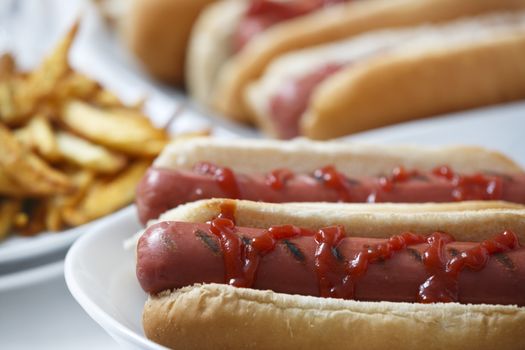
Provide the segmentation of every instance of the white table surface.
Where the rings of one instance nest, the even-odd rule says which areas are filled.
[[[68,290],[62,273],[63,269],[58,269],[51,278],[36,284],[8,290],[0,293],[0,349],[51,349],[55,350],[66,349],[95,349],[99,350],[108,349],[114,349],[119,347],[115,341],[85,313],[72,297]]]

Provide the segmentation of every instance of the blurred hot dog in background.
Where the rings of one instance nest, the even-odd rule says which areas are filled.
[[[122,39],[150,74],[159,79],[185,88],[193,99],[207,108],[211,114],[260,127],[269,137],[288,138],[301,135],[313,138],[326,139],[412,119],[433,116],[454,111],[511,101],[524,98],[525,75],[519,58],[523,56],[523,16],[515,12],[525,8],[524,0],[419,0],[303,1],[253,0],[198,1],[166,0],[121,2],[108,0],[98,2],[118,28]]]

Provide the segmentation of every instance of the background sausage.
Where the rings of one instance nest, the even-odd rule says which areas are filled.
[[[308,175],[297,174],[285,181],[282,188],[276,189],[269,186],[267,175],[258,175],[236,174],[235,177],[238,189],[239,199],[276,203],[287,202],[336,202],[340,201],[355,202],[405,202],[409,203],[430,202],[448,202],[456,200],[453,194],[455,187],[452,182],[438,176],[427,174],[423,177],[415,177],[407,181],[397,183],[389,190],[382,189],[377,177],[347,179],[346,183],[348,198],[326,185],[323,181]],[[140,221],[145,224],[148,220],[157,218],[162,213],[181,204],[201,199],[214,198],[234,198],[230,192],[224,190],[212,176],[205,174],[199,174],[193,171],[158,168],[150,168],[145,175],[137,189],[137,204]],[[525,175],[515,175],[511,177],[502,177],[502,189],[501,198],[493,198],[519,203],[525,203]],[[464,198],[468,199],[487,199],[485,198]]]

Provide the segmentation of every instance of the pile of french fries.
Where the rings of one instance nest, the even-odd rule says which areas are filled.
[[[79,26],[75,24],[50,55],[32,72],[18,72],[12,56],[5,54],[0,57],[0,240],[10,234],[31,235],[44,231],[58,231],[83,224],[112,212],[132,202],[134,198],[136,185],[154,158],[170,139],[165,131],[154,127],[142,112],[142,104],[127,108],[118,98],[95,81],[72,69],[69,64],[68,55]]]

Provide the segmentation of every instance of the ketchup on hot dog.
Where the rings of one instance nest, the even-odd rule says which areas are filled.
[[[309,174],[296,174],[286,169],[278,169],[266,174],[249,175],[236,173],[231,169],[214,165],[210,163],[201,163],[196,165],[193,171],[150,168],[138,186],[137,203],[140,218],[143,223],[156,218],[163,212],[184,203],[207,198],[234,198],[277,203],[289,202],[445,202],[467,200],[502,200],[525,204],[525,175],[475,174],[458,174],[448,167],[439,167],[429,172],[405,169],[397,166],[391,173],[377,177],[367,177],[351,178],[341,173],[333,166],[322,167]]]
[[[313,12],[321,8],[333,5],[339,3],[347,2],[349,0],[290,0],[286,1],[270,0],[252,0],[249,5],[244,17],[239,24],[234,34],[233,46],[235,52],[240,51],[253,37],[278,23]]]
[[[144,290],[151,293],[198,283],[225,283],[240,287],[273,290],[277,292],[349,299],[379,301],[484,303],[525,305],[525,249],[521,248],[516,235],[510,231],[504,231],[481,243],[455,242],[451,235],[439,231],[427,236],[405,232],[387,239],[377,239],[348,237],[341,226],[328,227],[313,231],[289,225],[271,227],[267,230],[237,227],[232,219],[234,208],[225,207],[221,216],[206,224],[175,222],[162,222],[147,229],[138,244],[137,276]]]

